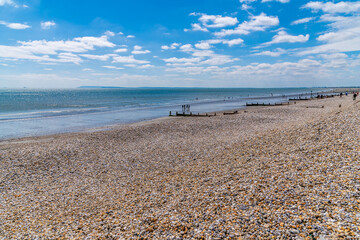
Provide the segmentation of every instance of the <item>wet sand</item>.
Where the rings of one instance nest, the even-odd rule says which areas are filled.
[[[288,106],[262,107],[242,109],[235,115],[220,115],[208,118],[185,117],[174,117],[115,127],[107,131],[65,134],[21,139],[0,142],[0,239],[100,239],[239,239],[279,238],[288,239],[337,238],[341,237],[360,238],[360,162],[360,113],[360,103],[346,96],[319,100],[303,101]]]

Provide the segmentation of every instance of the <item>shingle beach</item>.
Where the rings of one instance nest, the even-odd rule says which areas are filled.
[[[214,117],[172,117],[128,125],[116,126],[109,130],[28,138],[0,142],[0,239],[272,239],[360,239],[360,101],[345,96],[332,98],[299,102],[290,105],[241,109],[235,116],[218,114]]]

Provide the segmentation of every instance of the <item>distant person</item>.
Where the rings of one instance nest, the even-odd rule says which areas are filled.
[[[348,92],[346,91],[345,95],[348,96]]]
[[[343,94],[341,91],[340,95],[340,99],[343,95]]]
[[[356,100],[357,95],[358,94],[354,93],[353,98],[353,100]]]

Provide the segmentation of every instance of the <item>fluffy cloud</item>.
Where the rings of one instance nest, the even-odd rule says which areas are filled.
[[[195,44],[195,46],[196,48],[205,50],[206,49],[210,49],[211,47],[211,45],[209,43],[205,42],[201,42],[197,44]]]
[[[18,6],[16,3],[11,0],[0,0],[0,6],[8,5],[16,7]]]
[[[178,43],[173,43],[169,46],[164,45],[160,47],[162,48],[160,49],[165,50],[173,50],[180,46],[180,44]]]
[[[32,27],[28,25],[27,24],[15,23],[9,23],[4,21],[0,21],[0,24],[12,29],[21,30],[26,29]]]
[[[199,21],[206,27],[209,28],[223,28],[228,26],[232,26],[238,23],[238,22],[237,18],[233,17],[224,17],[220,15],[211,15],[195,13],[191,15],[200,15]]]
[[[203,42],[198,45],[195,45],[195,47],[203,47],[203,49],[195,49],[191,44],[187,44],[180,47],[180,51],[187,53],[191,55],[191,57],[187,58],[173,58],[163,59],[167,64],[167,66],[173,66],[180,67],[178,66],[201,65],[221,65],[229,63],[231,63],[238,60],[237,58],[232,58],[231,56],[225,55],[217,54],[213,51],[206,48],[207,47],[206,42]],[[208,40],[209,42],[214,41],[218,41],[216,40]]]
[[[193,31],[198,31],[209,32],[208,28],[222,28],[230,26],[232,26],[238,23],[238,21],[236,17],[228,17],[226,16],[224,17],[220,15],[209,15],[201,13],[192,13],[189,15],[194,16],[200,16],[199,19],[199,23],[193,23],[191,24],[192,28],[190,30],[188,29],[184,29],[185,32],[192,30]]]
[[[180,58],[172,57],[174,58],[163,59],[167,64],[169,66],[177,66],[179,65],[184,66],[193,65],[194,63],[198,63],[203,59],[198,57],[184,58]]]
[[[108,31],[105,32],[105,35],[112,37],[116,35],[114,32],[108,30]]]
[[[111,57],[118,56],[115,54],[109,54],[101,55],[85,54],[81,54],[80,56],[90,59],[95,60],[106,61]]]
[[[266,14],[262,13],[260,15],[251,17],[250,21],[245,21],[239,25],[234,29],[221,29],[223,30],[214,34],[217,36],[221,37],[238,34],[239,35],[247,35],[251,32],[256,31],[264,31],[268,28],[279,25],[279,21],[278,17],[268,16]]]
[[[262,3],[267,2],[276,1],[282,3],[287,3],[291,1],[289,0],[262,0]]]
[[[134,50],[130,53],[135,54],[146,54],[151,52],[148,50],[142,50],[142,47],[137,45],[135,47],[134,45]]]
[[[239,0],[240,3],[243,3],[248,4],[256,1],[258,0]]]
[[[278,48],[274,51],[264,51],[252,54],[252,55],[261,56],[266,56],[277,57],[281,55],[286,53],[286,50],[285,50],[281,48]]]
[[[283,43],[294,43],[298,42],[303,43],[308,41],[309,39],[309,34],[305,35],[300,35],[296,36],[290,35],[284,31],[282,30],[278,32],[278,34],[273,37],[272,41],[262,44],[262,46],[266,46],[274,44]]]
[[[192,31],[196,31],[209,32],[209,30],[207,28],[203,27],[198,23],[195,23],[191,24],[192,28],[190,29],[184,29],[185,32]]]
[[[291,1],[289,0],[262,0],[261,2],[263,3],[270,2],[274,1],[282,3],[287,3]],[[256,0],[239,0],[240,3],[245,3],[242,5],[249,6],[247,5],[253,2],[258,1]]]
[[[291,25],[296,25],[306,23],[311,21],[315,19],[314,17],[307,17],[309,18],[305,18],[299,19],[297,20],[292,22]]]
[[[82,62],[82,59],[78,56],[72,53],[66,52],[68,53],[59,53],[58,56],[58,61],[56,62],[69,62],[73,63],[78,64]]]
[[[344,2],[342,1],[338,3],[328,2],[325,3],[316,1],[317,2],[310,2],[304,5],[303,8],[307,8],[311,9],[315,11],[319,11],[320,10],[327,13],[349,13],[356,12],[360,11],[360,2]]]
[[[113,66],[103,66],[104,68],[111,69],[120,70],[124,69],[124,68]]]
[[[360,22],[360,16],[353,16],[345,17],[339,16],[325,15],[320,18],[323,21],[328,21],[332,22],[328,25],[331,30],[317,37],[317,40],[322,43],[321,45],[306,49],[299,52],[300,55],[309,54],[329,53],[344,52],[360,51],[360,28],[358,23]]]
[[[132,64],[145,64],[149,63],[149,61],[141,60],[139,60],[135,59],[133,55],[129,55],[131,56],[114,56],[113,59],[113,63],[117,63]]]
[[[118,48],[120,49],[116,49],[115,52],[118,53],[123,53],[128,51],[128,49],[126,48]]]
[[[45,22],[41,22],[41,24],[40,24],[42,29],[44,29],[44,30],[52,28],[56,26],[56,23],[53,21],[47,21]]]
[[[204,49],[209,49],[211,48],[213,44],[218,44],[223,43],[221,44],[226,44],[230,47],[241,44],[245,41],[244,40],[240,38],[238,38],[236,39],[229,40],[225,39],[213,39],[201,41],[197,44],[195,44],[195,46],[196,48],[206,50]]]
[[[59,51],[68,52],[84,52],[95,49],[95,47],[113,47],[116,45],[108,41],[107,36],[102,36],[100,37],[79,37],[72,40],[64,41],[53,41],[39,40],[24,42],[20,41],[18,42],[22,45],[17,48],[19,48],[33,53],[40,54],[55,54]]]
[[[321,54],[320,57],[322,57],[324,59],[329,60],[340,59],[344,59],[348,57],[348,55],[343,53],[335,53],[333,54]]]
[[[72,53],[77,53],[86,52],[90,50],[94,50],[96,46],[97,47],[114,47],[115,45],[107,40],[107,36],[103,36],[99,37],[81,37],[66,41],[48,41],[44,40],[23,42],[19,41],[20,46],[10,46],[0,45],[0,58],[17,59],[22,59],[39,61],[44,62],[72,62],[78,64],[82,61],[81,58]],[[57,55],[58,58],[51,57],[48,55]]]

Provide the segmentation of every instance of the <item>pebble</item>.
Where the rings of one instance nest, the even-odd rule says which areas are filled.
[[[0,144],[0,239],[237,239],[336,239],[341,238],[360,239],[360,196],[358,191],[360,184],[360,143],[359,139],[360,125],[359,104],[348,97],[300,102],[294,105],[265,108],[248,108],[246,114],[224,115],[203,119],[170,118],[117,127],[109,131],[86,133],[77,133],[10,141]]]

